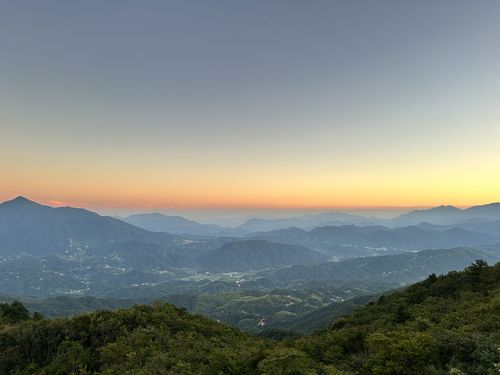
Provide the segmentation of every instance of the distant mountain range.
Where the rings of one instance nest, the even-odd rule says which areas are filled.
[[[219,225],[207,224],[202,224],[192,220],[189,220],[181,216],[167,215],[160,213],[148,213],[132,215],[127,217],[116,217],[119,219],[147,230],[157,232],[164,232],[176,234],[187,234],[203,236],[232,236],[241,237],[255,232],[268,231],[292,227],[298,227],[308,229],[327,225],[364,224],[371,223],[377,220],[376,218],[367,218],[362,216],[339,212],[325,212],[322,213],[302,215],[298,217],[272,219],[254,218],[249,219],[242,224],[236,227],[223,227]]]
[[[39,204],[21,197],[0,204],[0,255],[25,254],[37,256],[47,254],[62,254],[75,256],[79,253],[122,256],[143,253],[132,263],[137,265],[139,260],[149,264],[173,267],[194,265],[193,259],[210,250],[219,250],[209,254],[216,259],[222,258],[218,254],[226,254],[222,259],[227,259],[228,267],[217,261],[220,268],[226,270],[233,265],[246,263],[257,266],[245,260],[246,252],[253,252],[255,259],[277,251],[267,241],[290,245],[296,245],[311,249],[339,259],[436,248],[447,248],[500,242],[500,220],[493,220],[500,205],[494,204],[473,207],[466,210],[445,206],[423,211],[413,211],[398,218],[401,222],[427,220],[419,225],[391,228],[380,225],[336,225],[322,226],[307,230],[295,227],[262,232],[254,232],[243,236],[255,240],[265,240],[260,242],[235,242],[236,238],[226,237],[213,237],[221,227],[200,224],[177,216],[168,216],[161,214],[149,214],[133,215],[125,219],[137,224],[141,227],[82,209],[67,207],[55,208]],[[319,213],[305,216],[307,223],[318,222],[318,219],[359,221],[363,217],[341,213]],[[491,218],[473,219],[453,226],[432,224],[428,219],[454,216],[471,217],[480,214]],[[243,226],[248,230],[262,227],[262,223],[285,224],[297,223],[298,218],[272,221],[255,219],[234,230],[239,233]],[[289,246],[288,258],[293,260],[298,248]],[[283,259],[275,264],[289,265],[294,263]],[[203,260],[212,265],[216,264],[207,261],[209,255],[203,254]],[[129,261],[125,261],[124,266],[132,265]],[[168,228],[175,234],[165,232]],[[234,243],[218,249],[225,244]],[[203,236],[199,240],[196,235]],[[203,239],[210,232],[210,236]]]
[[[254,232],[268,231],[292,227],[297,227],[305,229],[311,229],[320,226],[354,224],[366,223],[377,219],[373,218],[369,218],[358,215],[340,212],[322,212],[320,213],[301,215],[297,217],[272,219],[252,218],[233,230],[234,234],[246,234]]]
[[[440,206],[429,209],[411,211],[391,219],[364,216],[341,212],[324,212],[301,215],[295,217],[270,219],[258,218],[252,218],[237,227],[224,227],[217,225],[203,224],[177,216],[166,215],[159,213],[150,213],[134,215],[120,219],[124,221],[150,231],[205,236],[229,236],[244,237],[256,232],[267,232],[294,227],[306,230],[310,230],[318,227],[354,225],[359,226],[374,226],[379,225],[390,227],[412,226],[427,223],[432,225],[457,227],[494,235],[500,234],[500,203],[491,203],[463,209],[452,206]]]
[[[471,246],[486,243],[494,243],[499,241],[500,237],[478,232],[471,231],[459,228],[446,228],[437,230],[431,224],[430,228],[416,226],[389,228],[382,226],[364,226],[347,225],[343,226],[333,226],[319,227],[308,231],[297,228],[291,228],[253,234],[252,237],[272,241],[299,245],[323,252],[339,259],[352,258],[358,256],[366,256],[381,255],[390,253],[437,248],[447,248],[463,246]]]

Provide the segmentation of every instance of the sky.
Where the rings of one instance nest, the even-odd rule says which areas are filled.
[[[500,0],[385,1],[203,0],[156,1],[98,0],[79,1],[0,0],[0,201],[21,195],[49,204],[78,206],[104,211],[149,211],[300,210],[423,207],[445,204],[463,206],[500,201]]]

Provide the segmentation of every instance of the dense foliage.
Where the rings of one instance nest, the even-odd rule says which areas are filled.
[[[115,312],[101,311],[68,319],[51,320],[30,316],[22,304],[15,302],[0,306],[0,374],[234,374],[438,374],[499,374],[500,368],[500,264],[489,268],[483,261],[478,261],[462,272],[452,272],[445,276],[432,275],[425,280],[404,290],[387,295],[355,311],[353,315],[336,320],[329,329],[301,339],[277,330],[268,334],[276,340],[251,337],[237,330],[166,304],[159,304],[152,306],[139,305]]]
[[[491,375],[500,373],[500,263],[490,268],[482,261],[478,261],[462,272],[451,272],[447,275],[438,277],[433,274],[424,281],[414,285],[403,291],[380,297],[376,303],[371,303],[358,310],[350,317],[337,320],[330,329],[299,341],[296,346],[314,359],[324,364],[334,364],[346,374],[354,373],[383,375],[410,374],[446,374]]]
[[[8,322],[0,334],[0,374],[90,374],[98,371],[104,374],[124,373],[143,374],[162,374],[225,373],[240,374],[249,373],[262,356],[263,345],[258,341],[234,329],[199,316],[193,315],[167,304],[159,304],[154,306],[138,305],[128,309],[115,312],[101,311],[68,319],[40,320],[28,320],[26,314]],[[8,323],[17,322],[14,326]]]

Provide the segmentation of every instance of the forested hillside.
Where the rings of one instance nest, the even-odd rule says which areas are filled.
[[[351,317],[338,320],[328,330],[300,340],[295,346],[306,353],[311,358],[325,365],[333,364],[344,374],[469,374],[499,374],[500,367],[500,263],[488,268],[484,261],[478,261],[462,272],[451,272],[444,276],[431,275],[424,281],[413,285],[405,290],[380,297],[377,302],[368,304],[355,312]]]
[[[354,312],[353,316],[337,319],[328,330],[298,339],[287,338],[280,341],[256,338],[224,325],[186,312],[167,304],[158,304],[153,306],[139,305],[115,312],[100,311],[67,319],[45,319],[38,314],[31,316],[22,304],[16,302],[0,305],[0,374],[274,374],[478,374],[498,374],[500,366],[500,264],[489,268],[484,261],[478,261],[462,272],[452,272],[445,276],[431,275],[425,280],[402,291],[383,296]]]

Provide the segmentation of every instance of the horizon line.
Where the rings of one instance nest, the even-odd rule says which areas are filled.
[[[21,197],[37,203],[53,207],[72,207],[96,210],[105,209],[143,210],[151,212],[155,210],[160,211],[170,210],[179,211],[196,211],[225,210],[233,211],[234,210],[252,210],[275,211],[318,211],[345,210],[352,211],[365,210],[369,211],[384,210],[406,210],[411,209],[415,210],[422,209],[428,209],[443,206],[451,206],[462,209],[478,206],[499,203],[498,201],[468,205],[441,204],[431,205],[380,205],[360,206],[324,205],[315,205],[307,206],[303,205],[291,206],[251,205],[226,205],[182,206],[171,206],[148,204],[144,205],[124,204],[114,204],[112,203],[103,205],[86,202],[66,200],[42,199],[30,199],[23,195],[18,195],[12,198],[3,200],[2,203],[10,201]]]

